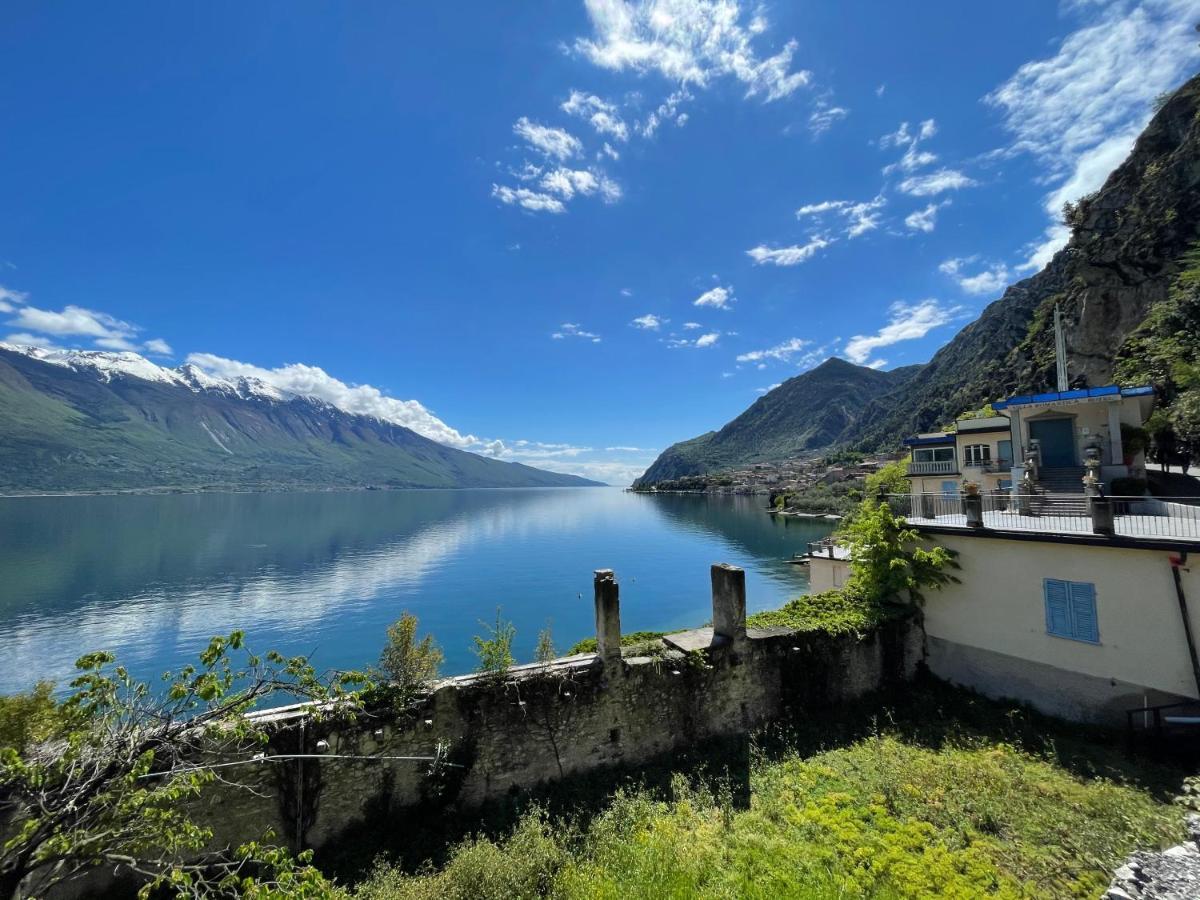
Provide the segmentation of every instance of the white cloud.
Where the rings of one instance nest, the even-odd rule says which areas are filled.
[[[940,208],[950,205],[950,200],[939,203],[930,203],[925,208],[910,213],[905,219],[905,224],[909,229],[928,233],[935,230],[937,214]]]
[[[174,351],[166,341],[160,338],[147,340],[143,345],[145,350],[153,354],[168,356],[172,355]]]
[[[768,349],[751,351],[738,355],[736,359],[738,363],[759,362],[770,359],[785,362],[791,362],[795,356],[812,345],[813,341],[797,338],[790,339]]]
[[[833,200],[804,205],[795,211],[798,219],[811,218],[825,219],[829,213],[836,213],[842,217],[845,237],[852,239],[878,227],[882,218],[879,211],[886,203],[886,199],[882,194],[869,201],[856,202],[844,200]]]
[[[814,137],[818,137],[828,131],[835,124],[849,116],[849,110],[843,107],[828,105],[824,100],[816,102],[816,107],[809,117],[808,126]]]
[[[855,335],[845,344],[844,353],[851,362],[862,364],[870,358],[875,350],[903,341],[922,338],[933,329],[951,321],[959,309],[955,307],[945,308],[936,299],[926,299],[914,304],[898,302],[891,305],[889,323],[873,335]],[[879,360],[879,365],[884,365],[887,361]]]
[[[9,333],[4,339],[5,342],[16,345],[39,347],[46,349],[56,349],[59,347],[53,341],[43,336],[33,334],[26,332]]]
[[[629,297],[633,296],[633,290],[626,288],[622,288],[619,292],[623,297]]]
[[[651,138],[663,122],[673,122],[678,127],[682,127],[687,121],[687,114],[679,112],[679,105],[692,99],[692,94],[685,88],[672,93],[637,126],[642,137]]]
[[[768,393],[781,386],[781,383],[775,383],[765,387],[760,387],[755,389],[756,393],[763,394]]]
[[[597,154],[597,158],[599,158],[601,153],[610,159],[616,161],[620,159],[620,153],[607,142],[602,145],[602,150]]]
[[[561,167],[545,173],[540,182],[540,187],[549,193],[556,194],[564,200],[569,200],[577,193],[586,196],[592,194],[599,188],[600,180],[589,170],[573,170]]]
[[[566,208],[562,201],[549,194],[537,192],[524,188],[514,188],[492,184],[492,195],[507,205],[518,205],[531,211],[540,212],[563,213]]]
[[[930,196],[951,190],[955,190],[976,185],[975,181],[961,172],[956,170],[943,168],[936,172],[925,175],[909,177],[899,184],[899,189],[903,192],[913,196]]]
[[[1003,263],[986,266],[973,275],[966,274],[965,267],[975,261],[975,257],[949,259],[939,264],[939,271],[953,278],[962,290],[971,294],[984,294],[998,292],[1008,284],[1011,274],[1007,266]]]
[[[828,212],[841,210],[850,205],[849,201],[841,200],[833,200],[805,205],[796,210],[796,217],[801,219],[806,217],[817,216]]]
[[[610,136],[616,140],[623,142],[628,140],[629,134],[628,127],[621,117],[616,106],[594,95],[572,90],[568,99],[560,106],[563,111],[587,120],[597,133]]]
[[[107,314],[68,304],[61,312],[44,310],[29,306],[21,307],[9,324],[35,332],[58,336],[78,336],[96,339],[131,339],[138,329],[130,323],[122,322]]]
[[[1152,99],[1179,84],[1200,62],[1193,26],[1200,11],[1195,0],[1116,0],[1074,9],[1086,15],[1087,24],[1064,37],[1053,56],[1028,62],[983,99],[1002,113],[1005,127],[1014,138],[1007,153],[1030,153],[1044,166],[1046,179],[1059,184],[1044,200],[1051,222],[1042,238],[1031,245],[1029,257],[1020,270],[1040,269],[1067,240],[1070,231],[1057,223],[1062,205],[1099,188],[1109,173],[1125,158],[1150,116]]]
[[[722,335],[722,331],[712,331],[698,336],[693,340],[672,335],[663,342],[669,347],[673,349],[685,348],[700,349],[712,347],[717,345]],[[735,334],[733,331],[727,334]]]
[[[743,12],[735,0],[584,0],[593,31],[592,37],[576,40],[575,49],[598,66],[614,70],[656,71],[672,82],[706,88],[715,78],[733,76],[745,86],[747,97],[762,95],[767,102],[784,98],[811,81],[811,72],[790,70],[797,43],[789,40],[779,53],[761,59],[751,43],[767,27],[762,15],[752,15],[748,23],[742,24]]]
[[[681,326],[686,330],[692,330],[699,329],[703,327],[701,323],[693,322],[686,322]]]
[[[552,339],[561,340],[568,338],[580,338],[588,340],[594,343],[601,343],[601,337],[597,334],[582,329],[580,325],[576,323],[564,323],[560,326],[560,330],[551,334]]]
[[[729,304],[733,302],[733,291],[732,287],[717,286],[701,294],[697,299],[693,301],[693,305],[699,307],[708,307],[720,309],[727,309]]]
[[[0,313],[5,313],[14,311],[15,307],[25,302],[28,295],[23,292],[13,290],[0,285]]]
[[[770,248],[764,245],[757,246],[745,252],[758,264],[769,264],[779,266],[792,266],[806,261],[812,257],[815,253],[831,244],[833,240],[814,235],[806,245],[795,245],[778,248]]]
[[[921,143],[935,136],[937,132],[936,122],[932,118],[922,121],[914,134],[908,122],[902,122],[896,132],[883,136],[880,140],[880,148],[905,147],[905,152],[899,160],[884,167],[882,171],[886,175],[895,171],[912,172],[937,161],[938,156],[930,151],[919,149]]]
[[[632,320],[631,325],[637,328],[647,330],[657,330],[664,324],[669,321],[653,314],[646,314]]]
[[[695,341],[695,347],[702,348],[713,346],[717,343],[720,337],[720,332],[710,332],[699,336]]]
[[[405,427],[440,443],[463,449],[481,446],[483,442],[472,435],[464,435],[435,416],[416,400],[398,400],[369,385],[350,385],[333,377],[319,367],[301,364],[292,364],[270,369],[206,353],[195,353],[188,356],[186,362],[215,377],[234,379],[243,377],[260,380],[290,394],[317,398],[349,413],[369,416]]]
[[[513,125],[513,131],[534,148],[546,156],[560,160],[565,160],[579,154],[583,148],[580,140],[563,129],[547,126],[533,122],[526,117],[522,117]]]

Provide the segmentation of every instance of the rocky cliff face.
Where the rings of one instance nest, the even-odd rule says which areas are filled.
[[[1073,383],[1095,385],[1111,383],[1121,346],[1157,305],[1163,302],[1189,248],[1200,238],[1200,79],[1199,75],[1185,84],[1165,103],[1142,134],[1128,159],[1110,175],[1102,188],[1067,212],[1073,232],[1069,243],[1043,271],[1012,286],[937,354],[906,387],[874,402],[841,437],[841,442],[867,447],[894,446],[906,434],[938,426],[960,412],[1014,392],[1053,389],[1054,379],[1053,307],[1057,304],[1063,313],[1068,354],[1068,367]]]

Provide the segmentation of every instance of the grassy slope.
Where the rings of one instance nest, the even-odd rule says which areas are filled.
[[[751,808],[735,809],[729,789],[698,787],[678,778],[666,796],[627,790],[587,824],[566,825],[532,809],[505,839],[475,839],[459,846],[443,869],[413,877],[383,864],[354,893],[365,900],[436,897],[796,897],[800,898],[1019,897],[1098,897],[1114,868],[1134,848],[1171,844],[1182,836],[1179,811],[1166,800],[1182,772],[1125,760],[1111,734],[1094,733],[986,701],[928,678],[881,711],[875,700],[759,745],[751,772]]]

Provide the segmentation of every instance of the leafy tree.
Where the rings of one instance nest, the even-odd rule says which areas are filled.
[[[480,669],[484,674],[497,677],[502,676],[514,665],[512,646],[516,631],[514,624],[501,618],[501,609],[497,606],[495,626],[480,622],[490,636],[486,637],[474,636],[475,652],[479,660]]]
[[[387,642],[381,654],[379,665],[387,681],[387,687],[394,692],[398,701],[403,704],[409,704],[418,691],[436,678],[445,656],[429,634],[418,641],[416,637],[418,618],[407,611],[402,611],[399,619],[387,628]]]
[[[907,477],[907,469],[908,457],[891,462],[866,477],[864,494],[867,499],[880,499],[883,495],[894,494],[910,494],[910,483]]]
[[[361,677],[350,673],[331,680],[319,678],[304,657],[256,656],[245,650],[241,631],[213,638],[196,664],[165,675],[159,686],[136,680],[107,652],[80,657],[67,699],[55,704],[44,684],[23,697],[3,702],[3,744],[0,748],[0,897],[39,896],[98,867],[145,879],[144,897],[161,888],[181,897],[328,896],[332,890],[303,854],[295,858],[281,848],[255,842],[235,849],[213,850],[211,830],[190,818],[189,806],[216,777],[206,764],[266,741],[264,727],[243,714],[274,695],[328,701],[327,709],[350,709]]]
[[[867,601],[889,603],[908,601],[920,603],[924,600],[923,589],[958,581],[945,569],[959,567],[951,550],[937,545],[927,549],[920,544],[918,531],[908,526],[903,517],[896,516],[886,502],[867,497],[854,517],[845,527],[840,537],[851,553],[851,576],[846,586],[847,593]]]

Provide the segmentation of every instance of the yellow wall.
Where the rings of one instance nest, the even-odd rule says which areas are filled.
[[[809,569],[810,589],[811,593],[819,593],[843,586],[849,578],[850,570],[849,561],[825,558],[815,556],[810,559]]]
[[[1183,628],[1167,551],[1122,549],[1033,541],[1017,541],[971,536],[937,536],[936,542],[958,552],[960,582],[928,594],[924,627],[930,637],[1038,663],[1097,679],[1108,679],[1196,699],[1198,695]],[[1100,645],[1095,645],[1047,635],[1043,588],[1044,577],[1095,583]],[[1200,554],[1191,558],[1191,571],[1180,571],[1190,607],[1193,632],[1200,638]]]

